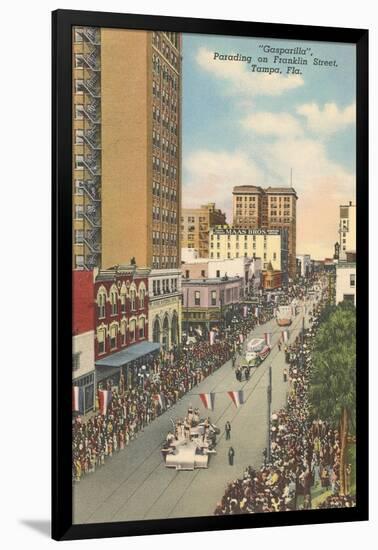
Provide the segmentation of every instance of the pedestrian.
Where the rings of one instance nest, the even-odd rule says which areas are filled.
[[[225,425],[225,428],[226,440],[230,440],[231,429],[231,425],[229,421],[227,421]]]
[[[232,446],[230,446],[228,452],[228,457],[229,465],[233,466],[234,462],[234,458],[235,452]]]
[[[284,368],[283,373],[283,379],[284,383],[286,383],[288,378],[288,375],[287,370],[288,369]]]

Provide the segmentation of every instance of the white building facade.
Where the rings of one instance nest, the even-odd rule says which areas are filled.
[[[356,306],[356,262],[339,262],[336,267],[336,305],[343,301],[350,301]]]

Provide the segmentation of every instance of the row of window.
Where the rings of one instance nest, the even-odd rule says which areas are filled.
[[[106,289],[103,286],[98,290],[96,299],[97,309],[97,315],[100,320],[106,317],[106,303],[110,301],[110,315],[117,315],[119,311],[119,305],[121,313],[126,313],[127,307],[127,301],[128,299],[131,311],[135,311],[138,305],[140,310],[145,308],[146,290],[144,283],[139,284],[138,292],[135,283],[130,287],[127,295],[126,285],[123,285],[120,293],[115,285],[112,286],[108,296]],[[137,296],[138,298],[139,304],[137,302]]]
[[[216,236],[216,240],[220,241],[220,237],[219,233],[218,235],[211,234],[211,240],[214,240]],[[236,234],[237,235],[232,235],[232,237],[236,236],[236,240],[237,242],[242,235]],[[251,235],[244,235],[244,241],[247,241],[250,236]],[[263,238],[264,242],[267,241],[267,235],[263,235]],[[227,240],[230,241],[231,239],[231,235],[227,235]],[[252,238],[253,241],[256,241],[256,235],[253,235]]]
[[[152,160],[153,170],[156,171],[160,172],[163,176],[172,178],[175,180],[177,177],[177,167],[168,164],[168,163],[153,155]]]
[[[152,260],[152,267],[155,269],[166,268],[168,269],[177,267],[177,256],[157,256],[153,255]]]
[[[168,209],[157,207],[159,206],[153,206],[152,211],[152,219],[155,221],[160,221],[164,223],[169,223],[173,225],[175,225],[177,221],[177,213],[174,211],[169,211]]]
[[[152,191],[153,195],[157,197],[161,197],[164,199],[169,200],[173,202],[177,202],[177,190],[175,189],[170,188],[167,186],[163,184],[162,185],[158,182],[153,181],[152,187]]]
[[[161,150],[167,154],[169,154],[174,157],[177,158],[177,147],[174,143],[170,143],[169,140],[163,137],[161,139],[160,133],[153,130],[152,137],[152,141],[154,146],[160,148],[161,148]]]
[[[173,233],[154,231],[152,233],[152,241],[153,245],[161,245],[165,246],[166,245],[175,246],[177,243],[177,234]]]
[[[159,33],[155,32],[157,33],[153,33],[152,40],[153,43],[156,48],[159,49],[166,59],[170,62],[172,66],[178,68],[178,57],[169,46],[165,39],[160,39]],[[172,44],[178,49],[178,38],[177,33],[169,33],[165,36],[170,37],[171,35],[173,39],[169,38]],[[155,58],[159,56],[155,56]]]
[[[121,346],[123,347],[127,345],[127,336],[129,336],[129,343],[134,343],[137,338],[141,339],[145,338],[146,330],[146,322],[145,317],[141,316],[138,320],[134,319],[130,319],[128,324],[126,320],[120,322],[120,324],[113,322],[108,330],[104,327],[97,328],[97,336],[98,354],[103,354],[107,351],[106,347],[107,341],[109,351],[113,351],[117,349]]]
[[[178,288],[178,283],[177,278],[167,278],[169,279],[164,279],[158,280],[160,279],[153,280],[153,295],[156,296],[163,294],[167,294],[175,292],[177,292]]]
[[[170,120],[170,117],[163,112],[162,113],[158,106],[157,108],[154,104],[153,107],[153,119],[154,121],[160,123],[161,121],[162,126],[168,131],[177,136],[178,134],[178,128],[177,124],[173,121]]]

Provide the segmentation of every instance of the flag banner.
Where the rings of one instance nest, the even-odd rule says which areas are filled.
[[[162,410],[166,408],[165,403],[165,398],[163,394],[161,393],[157,394],[156,393],[153,397],[154,400],[159,403],[159,404]]]
[[[112,392],[109,390],[99,390],[98,393],[100,414],[105,416],[107,414],[107,410],[110,403],[112,399]]]
[[[215,332],[212,330],[211,330],[209,335],[210,339],[210,345],[213,345],[215,340]]]
[[[200,393],[199,396],[205,408],[213,411],[214,410],[215,398],[215,394],[213,393]]]
[[[73,386],[72,389],[72,411],[78,412],[81,414],[85,413],[84,412],[84,395],[83,388],[78,386]]]
[[[239,334],[239,342],[242,344],[244,340],[244,338],[243,334]]]
[[[271,333],[264,333],[264,337],[266,345],[270,347],[271,345]]]
[[[290,334],[288,330],[284,330],[283,332],[282,330],[282,338],[283,342],[287,342],[289,340]]]
[[[244,392],[241,390],[237,391],[231,391],[227,392],[228,395],[233,402],[237,408],[244,404]]]
[[[248,307],[245,305],[243,308],[243,315],[245,319],[247,316],[248,311]]]

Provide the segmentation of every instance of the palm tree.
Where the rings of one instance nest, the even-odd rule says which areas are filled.
[[[312,416],[325,419],[339,429],[341,446],[340,451],[340,494],[344,495],[347,489],[346,476],[348,437],[350,430],[354,431],[355,426],[356,380],[356,316],[354,306],[346,303],[342,303],[332,310],[319,329],[315,340],[313,354],[313,367],[311,379],[310,398]]]

